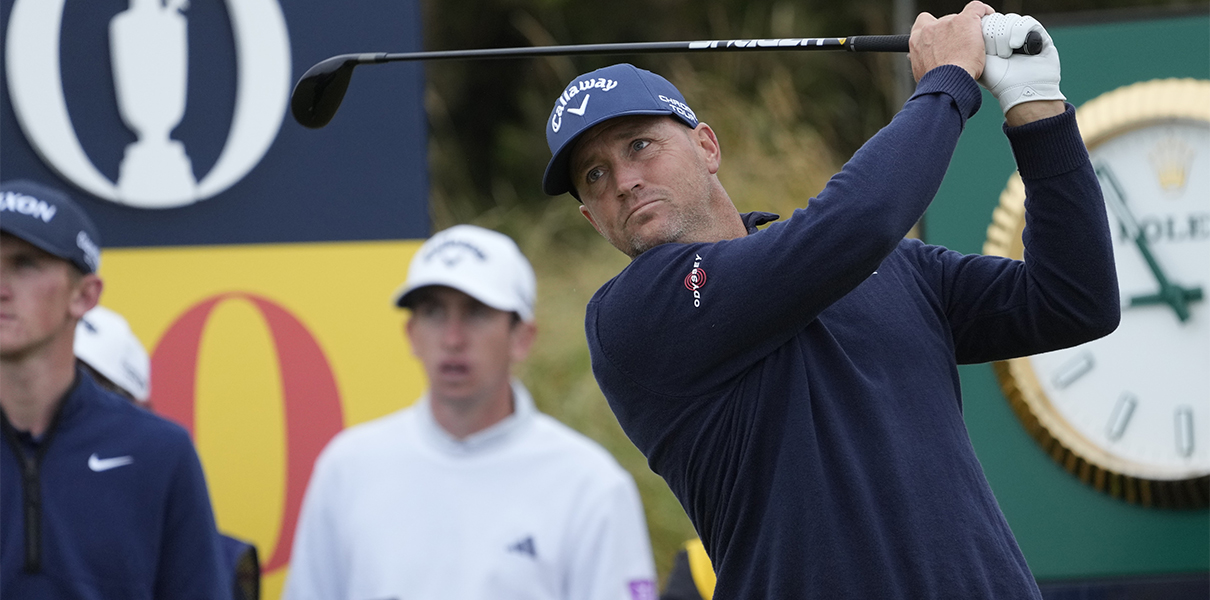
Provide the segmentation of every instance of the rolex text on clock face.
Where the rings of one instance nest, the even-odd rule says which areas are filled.
[[[1089,150],[1105,196],[1123,308],[1120,326],[1112,335],[1080,346],[1029,358],[1040,386],[1058,414],[1084,439],[1109,454],[1115,471],[1138,477],[1162,480],[1186,479],[1210,474],[1210,317],[1205,296],[1210,289],[1210,122],[1187,120],[1172,120],[1149,124],[1115,136]]]

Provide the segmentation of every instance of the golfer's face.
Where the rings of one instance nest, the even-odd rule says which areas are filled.
[[[591,129],[578,141],[570,161],[571,179],[583,203],[581,210],[594,227],[615,246],[632,257],[656,245],[681,240],[709,221],[708,206],[711,174],[705,162],[699,130],[689,128],[665,116],[627,116],[610,120]]]
[[[511,364],[517,352],[517,329],[512,314],[489,307],[464,293],[447,287],[434,286],[417,291],[417,298],[413,305],[413,313],[407,324],[407,333],[414,353],[422,362],[429,380],[431,394],[434,399],[458,402],[478,400],[509,380]]]
[[[88,309],[80,303],[80,276],[67,261],[51,255],[19,238],[5,234],[0,236],[0,357],[13,358],[35,351],[58,338],[74,336],[75,321]]]

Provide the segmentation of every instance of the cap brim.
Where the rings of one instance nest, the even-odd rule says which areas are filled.
[[[393,304],[400,308],[412,308],[412,302],[415,297],[414,293],[423,288],[438,286],[445,287],[459,291],[492,308],[506,312],[516,313],[525,321],[533,321],[533,315],[523,307],[515,307],[492,294],[490,289],[477,289],[469,287],[463,283],[439,278],[430,278],[422,280],[404,283],[393,294]]]
[[[8,234],[20,239],[53,256],[69,263],[86,275],[95,272],[86,265],[82,265],[71,256],[65,256],[52,244],[40,236],[19,229],[15,229],[11,226],[12,218],[0,223],[0,232]]]

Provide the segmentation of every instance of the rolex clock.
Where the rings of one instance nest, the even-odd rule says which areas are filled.
[[[1025,427],[1048,454],[1079,479],[1100,490],[1133,503],[1161,507],[1204,507],[1210,504],[1210,305],[1210,115],[1210,80],[1172,79],[1137,83],[1105,94],[1078,108],[1077,119],[1105,198],[1122,304],[1121,325],[1109,336],[1072,348],[994,364],[1002,388]],[[996,208],[983,253],[1019,258],[1023,257],[1024,191],[1019,176],[1013,175]]]

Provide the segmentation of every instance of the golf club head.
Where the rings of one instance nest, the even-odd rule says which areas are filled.
[[[291,111],[296,121],[303,126],[314,129],[322,128],[333,118],[341,103],[348,87],[355,67],[363,61],[363,54],[346,54],[331,57],[313,66],[300,78],[291,95]]]

